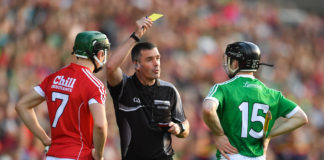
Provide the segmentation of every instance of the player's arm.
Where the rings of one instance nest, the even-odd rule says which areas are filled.
[[[307,116],[303,110],[298,107],[299,108],[297,112],[286,121],[285,122],[281,122],[276,121],[275,123],[276,128],[272,129],[268,136],[268,138],[272,138],[280,135],[285,134],[294,130],[308,123],[308,119]],[[276,124],[276,122],[278,122],[278,124]]]
[[[103,159],[103,153],[106,140],[107,136],[107,130],[108,126],[106,117],[105,113],[105,106],[102,104],[98,103],[94,103],[89,105],[90,111],[93,117],[94,123],[93,132],[93,136],[94,150],[95,148],[93,155],[96,160],[99,159]]]
[[[122,71],[120,67],[123,63],[128,55],[129,55],[130,51],[136,43],[136,42],[133,38],[129,38],[129,39],[116,49],[116,50],[108,59],[106,67],[107,69],[107,80],[110,86],[116,86],[122,79]],[[135,32],[135,35],[139,38],[141,38],[148,28],[149,29],[152,25],[152,21],[148,18],[144,17],[136,21],[136,24],[137,28]]]
[[[218,107],[219,104],[215,101],[207,99],[205,99],[203,103],[203,119],[206,124],[210,129],[215,136],[215,143],[216,147],[221,153],[225,158],[229,159],[229,157],[225,154],[234,154],[238,153],[237,149],[231,145],[227,137],[224,133],[224,131],[222,127],[218,116],[216,111]]]
[[[218,107],[218,104],[216,102],[206,99],[203,103],[203,119],[206,124],[211,130],[213,134],[217,136],[221,136],[224,135],[224,131],[221,125],[216,111]]]
[[[103,159],[103,153],[106,140],[107,136],[107,130],[108,126],[106,117],[105,113],[105,105],[98,103],[94,103],[89,105],[90,111],[92,115],[94,121],[93,134],[93,139],[94,147],[93,156],[95,160],[99,159]]]
[[[41,96],[36,92],[36,91],[32,90],[25,95],[20,99],[15,107],[17,113],[27,127],[37,138],[41,140],[42,143],[46,146],[50,145],[51,144],[51,140],[44,130],[40,125],[38,121],[35,113],[33,108],[42,103],[45,99]]]

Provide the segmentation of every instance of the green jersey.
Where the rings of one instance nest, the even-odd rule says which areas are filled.
[[[217,110],[217,115],[218,115],[225,134],[228,138],[232,146],[238,149],[239,154],[249,157],[257,157],[263,155],[263,146],[262,142],[263,134],[263,128],[267,111],[270,110],[272,115],[272,119],[269,124],[269,128],[267,133],[269,133],[276,119],[280,117],[284,117],[289,118],[297,112],[299,108],[295,103],[286,98],[278,91],[269,88],[253,76],[247,75],[239,75],[223,83],[217,84],[212,87],[206,99],[212,100],[219,104]],[[219,160],[220,157],[220,152],[218,151],[216,155]]]

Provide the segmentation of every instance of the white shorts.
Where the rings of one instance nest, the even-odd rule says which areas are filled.
[[[227,154],[231,160],[266,160],[266,156],[264,155],[257,157],[248,157],[238,154]],[[221,155],[221,160],[226,160],[226,158]]]
[[[46,160],[73,160],[75,159],[63,158],[58,158],[50,156],[48,156],[47,155]]]

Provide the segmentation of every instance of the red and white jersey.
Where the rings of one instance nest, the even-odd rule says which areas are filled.
[[[35,87],[35,91],[45,98],[47,103],[51,127],[51,134],[52,142],[49,150],[46,156],[51,156],[59,158],[82,159],[92,159],[91,150],[93,147],[93,119],[89,108],[89,104],[96,103],[105,104],[106,94],[106,89],[103,83],[91,73],[89,68],[72,63],[70,65],[50,75],[44,79],[40,85]]]

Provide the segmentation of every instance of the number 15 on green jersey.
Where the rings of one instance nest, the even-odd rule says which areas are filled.
[[[263,129],[265,122],[266,112],[271,111],[273,119],[269,122],[268,133],[270,132],[275,120],[280,117],[290,117],[298,111],[298,108],[296,104],[283,96],[280,92],[269,88],[260,81],[252,76],[246,75],[239,75],[225,82],[214,85],[205,99],[212,100],[219,104],[217,110],[217,114],[226,135],[232,145],[238,149],[239,154],[250,157],[257,157],[263,155],[263,146],[262,141],[263,133]],[[218,155],[220,155],[218,151]]]

